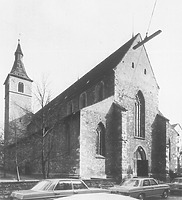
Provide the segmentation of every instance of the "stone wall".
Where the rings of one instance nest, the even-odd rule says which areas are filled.
[[[59,123],[55,126],[53,131],[47,135],[44,139],[44,146],[45,144],[44,152],[44,156],[49,155],[49,161],[47,161],[47,168],[49,163],[49,169],[50,173],[54,173],[60,175],[66,174],[67,176],[70,174],[78,173],[79,165],[79,140],[78,142],[79,134],[79,112],[71,115],[59,121]],[[41,133],[38,132],[18,141],[17,145],[13,144],[8,146],[6,153],[6,169],[9,171],[15,172],[16,167],[15,162],[15,158],[16,158],[15,154],[17,153],[18,165],[19,165],[20,173],[25,174],[42,174],[41,158],[42,144]]]
[[[80,130],[80,176],[86,178],[90,178],[88,177],[95,178],[102,178],[106,177],[106,160],[111,153],[108,149],[108,144],[111,140],[108,142],[108,134],[110,131],[108,128],[108,118],[111,113],[110,112],[111,106],[112,108],[113,97],[104,100],[91,106],[85,108],[81,111],[81,115],[80,122],[81,120]],[[102,123],[105,128],[106,132],[106,154],[105,156],[101,156],[96,154],[96,144],[97,132],[98,124]]]
[[[150,63],[145,48],[141,47],[133,51],[132,46],[123,59],[118,65],[115,70],[115,101],[122,107],[126,108],[125,119],[124,117],[125,122],[123,125],[123,130],[125,135],[126,141],[123,146],[123,150],[121,150],[127,154],[127,159],[123,163],[123,174],[131,168],[134,176],[137,173],[135,155],[134,155],[136,151],[139,146],[145,151],[146,157],[148,161],[149,167],[149,173],[151,169],[151,165],[152,133],[152,125],[158,112],[158,94],[159,88],[157,83]],[[135,110],[136,96],[139,90],[143,95],[145,103],[145,138],[135,137]],[[142,38],[138,37],[135,42],[139,42]]]

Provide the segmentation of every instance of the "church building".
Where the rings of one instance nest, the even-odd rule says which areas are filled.
[[[19,167],[23,170],[28,163],[31,173],[37,174],[41,174],[41,163],[40,158],[41,152],[41,141],[40,137],[42,113],[46,116],[45,125],[45,129],[49,130],[45,137],[46,149],[44,153],[47,151],[47,166],[50,174],[67,177],[74,175],[83,178],[97,178],[118,177],[123,178],[127,176],[144,176],[151,175],[165,177],[166,173],[166,123],[167,119],[160,114],[158,107],[159,102],[158,98],[159,88],[150,62],[144,44],[136,48],[136,45],[142,41],[141,35],[137,34],[117,50],[87,73],[54,99],[42,109],[35,113],[27,126],[26,133],[18,142]],[[13,67],[5,82],[5,121],[7,122],[14,118],[14,111],[17,115],[15,118],[20,117],[15,105],[30,106],[32,80],[28,76],[22,63],[21,58],[23,56],[19,43],[15,55],[15,62]],[[13,150],[15,147],[12,143],[9,147],[9,153],[8,166],[13,166]],[[8,127],[5,126],[6,141],[12,136],[8,133]]]

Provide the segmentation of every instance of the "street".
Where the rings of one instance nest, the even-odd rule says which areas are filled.
[[[169,200],[181,200],[182,198],[182,196],[180,195],[171,195],[166,199]],[[160,199],[161,200],[161,198],[159,197],[150,197],[152,198],[148,198],[148,200],[159,200]]]

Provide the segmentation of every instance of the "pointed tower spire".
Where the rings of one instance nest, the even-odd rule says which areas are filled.
[[[17,48],[15,52],[15,59],[12,69],[10,73],[12,75],[14,75],[18,77],[23,78],[27,80],[28,80],[32,81],[31,80],[28,76],[24,67],[24,65],[22,61],[23,54],[21,49],[20,40],[19,38],[18,40],[18,44]]]

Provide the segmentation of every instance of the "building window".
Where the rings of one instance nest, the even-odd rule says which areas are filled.
[[[171,161],[171,142],[169,138],[168,140],[168,144],[167,142],[166,147],[167,151],[166,149],[168,155],[166,156],[168,156],[168,160]]]
[[[79,100],[79,107],[80,109],[87,106],[87,96],[85,92],[81,94]]]
[[[96,131],[97,131],[96,146],[96,154],[98,155],[105,156],[105,128],[102,122],[100,122],[97,127]]]
[[[144,73],[146,76],[146,69],[144,69]]]
[[[101,101],[104,99],[104,82],[102,81],[96,86],[95,99],[96,102]]]
[[[24,91],[24,84],[21,82],[19,82],[18,85],[18,92],[19,92],[23,93]]]
[[[141,138],[145,138],[145,102],[144,97],[141,91],[139,91],[136,96],[135,107],[135,136]]]
[[[66,123],[65,126],[65,131],[66,141],[66,145],[67,153],[70,154],[70,134],[71,130],[70,132],[70,126],[69,122],[64,122]]]
[[[67,108],[67,113],[68,115],[72,113],[73,111],[73,104],[71,100],[69,103],[68,101]]]

